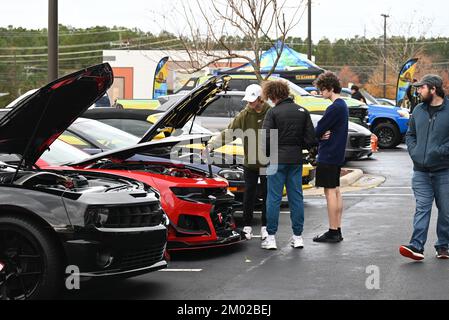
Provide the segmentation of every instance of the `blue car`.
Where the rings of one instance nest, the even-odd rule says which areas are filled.
[[[410,116],[409,111],[406,109],[395,106],[389,106],[383,105],[367,92],[364,90],[359,90],[362,94],[367,102],[369,108],[368,111],[369,122],[371,131],[378,137],[378,144],[380,148],[387,149],[395,147],[401,143],[408,129],[408,125]],[[342,96],[351,96],[351,90],[343,87]]]

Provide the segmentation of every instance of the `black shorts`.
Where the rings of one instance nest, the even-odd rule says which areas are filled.
[[[340,179],[341,167],[336,165],[321,164],[318,162],[316,170],[316,178],[315,187],[321,187],[330,189],[334,189],[340,186]]]

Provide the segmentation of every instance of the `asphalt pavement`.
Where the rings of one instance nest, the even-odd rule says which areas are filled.
[[[373,189],[344,193],[343,243],[337,244],[314,244],[312,238],[328,228],[325,198],[321,196],[308,196],[305,201],[305,248],[301,250],[291,248],[289,242],[291,231],[288,207],[284,208],[280,220],[280,228],[277,237],[278,251],[265,251],[260,248],[260,239],[256,238],[230,248],[178,254],[173,256],[168,269],[127,280],[82,283],[81,290],[66,292],[64,297],[68,299],[172,299],[183,300],[200,299],[229,300],[242,299],[246,300],[347,299],[449,299],[449,261],[437,260],[434,255],[436,212],[435,207],[425,253],[426,257],[423,262],[412,262],[399,255],[398,249],[401,244],[407,244],[412,232],[412,222],[415,205],[411,187],[412,164],[403,144],[393,150],[381,151],[372,158],[348,163],[347,167],[360,168],[366,173],[386,177],[385,183]]]

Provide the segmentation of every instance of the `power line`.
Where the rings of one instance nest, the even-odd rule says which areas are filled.
[[[87,43],[71,45],[60,45],[59,47],[60,49],[75,48],[88,47],[92,46],[113,45],[119,45],[124,43],[120,40],[114,40],[112,41],[108,41],[92,43]],[[0,50],[18,51],[21,50],[46,50],[49,48],[46,46],[40,46],[38,47],[8,47],[0,48]],[[148,39],[148,37],[141,37],[137,38],[126,39],[127,42],[144,41],[155,40],[153,39]],[[164,40],[160,40],[150,43],[153,44],[157,44],[175,41],[179,41],[179,39],[168,39]]]
[[[2,32],[0,30],[0,36],[5,37],[34,37],[38,36],[47,37],[47,31],[48,30],[44,29],[42,30],[18,32],[11,31],[13,32],[8,31]],[[71,36],[86,35],[103,34],[110,33],[131,32],[135,32],[135,31],[127,29],[122,29],[124,30],[115,30],[95,31],[91,32],[87,31],[77,32],[60,32],[59,35],[62,36]]]
[[[126,50],[132,48],[138,48],[144,46],[148,46],[158,44],[167,43],[171,42],[178,41],[177,39],[169,39],[171,40],[166,40],[147,43],[140,43],[133,45],[127,45],[123,48],[117,48],[114,50]],[[24,58],[45,57],[49,55],[47,53],[43,53],[41,54],[27,54],[15,55],[11,54],[7,55],[0,55],[0,58]],[[104,51],[106,49],[98,49],[96,50],[79,51],[75,52],[64,52],[58,54],[61,56],[71,55],[84,54],[95,53]]]

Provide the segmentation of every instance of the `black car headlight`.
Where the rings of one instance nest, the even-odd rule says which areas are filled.
[[[108,208],[100,207],[89,207],[86,212],[84,219],[86,228],[87,227],[95,227],[99,228],[103,227],[106,223],[110,212]]]
[[[244,179],[244,175],[243,171],[237,170],[227,169],[223,169],[225,170],[222,170],[218,173],[219,175],[227,180],[236,181],[243,181]]]
[[[162,224],[166,227],[168,227],[170,225],[170,221],[168,215],[164,213],[163,212],[162,220]]]

